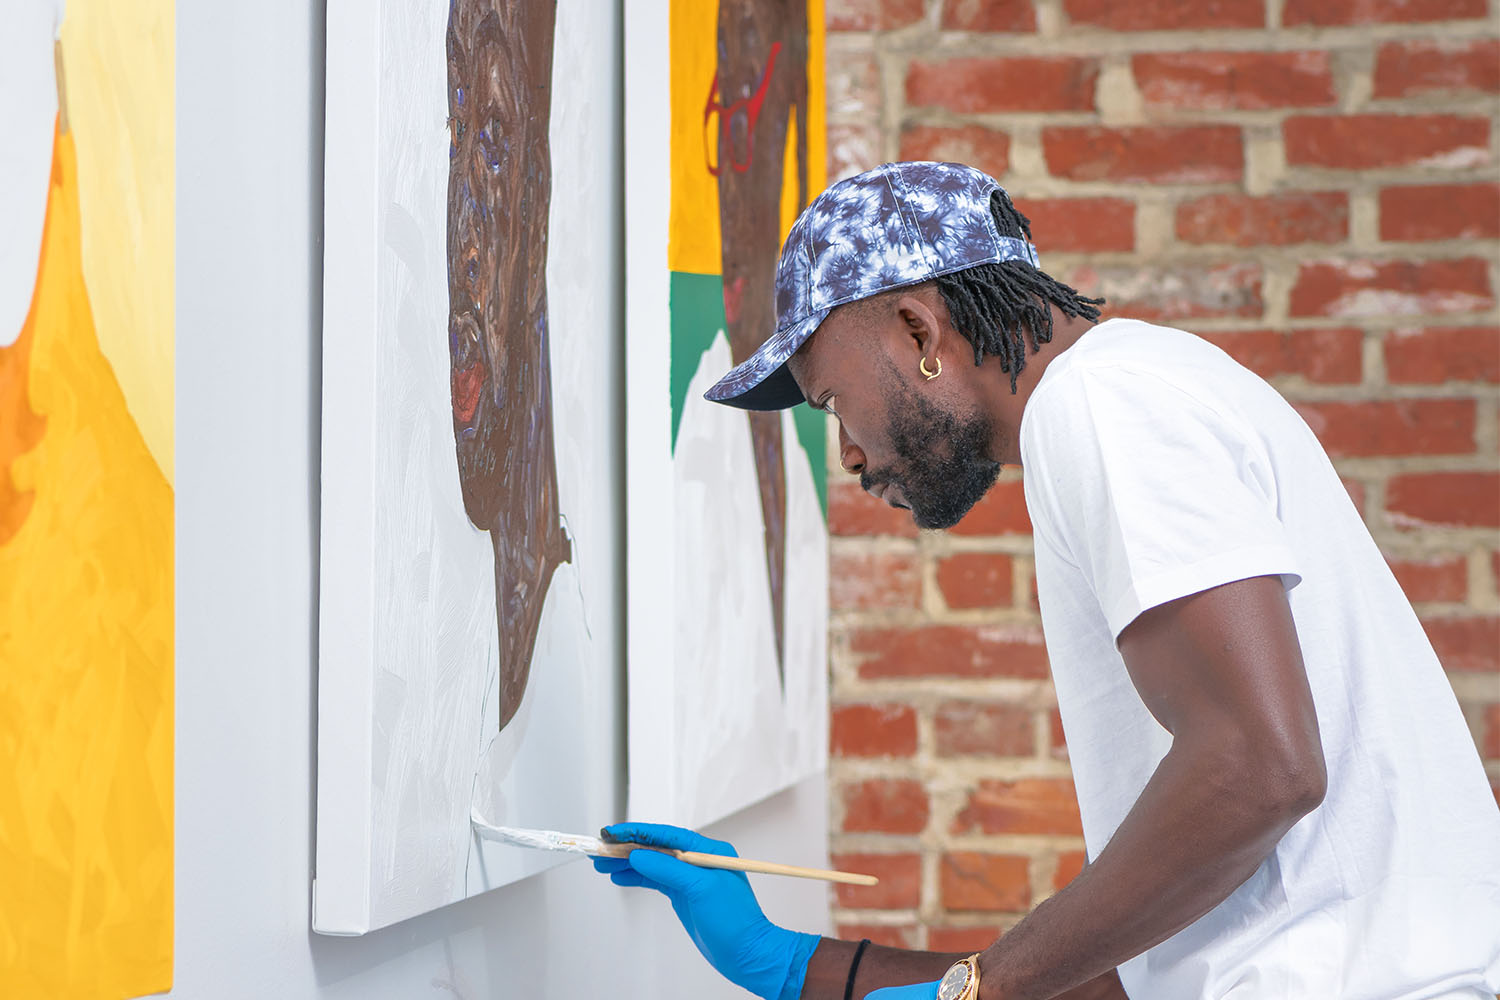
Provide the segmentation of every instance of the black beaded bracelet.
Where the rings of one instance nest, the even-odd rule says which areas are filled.
[[[844,1000],[852,1000],[857,970],[866,947],[872,942],[867,938],[860,941],[853,956],[844,992]]]

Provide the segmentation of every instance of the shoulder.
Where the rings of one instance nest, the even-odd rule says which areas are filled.
[[[1216,346],[1189,332],[1133,320],[1111,320],[1086,333],[1076,344],[1052,361],[1024,407],[1020,434],[1023,444],[1113,417],[1114,410],[1128,410],[1133,420],[1154,414],[1163,419],[1184,410],[1197,410],[1210,419],[1222,409],[1216,397],[1216,387],[1236,378],[1239,366]]]

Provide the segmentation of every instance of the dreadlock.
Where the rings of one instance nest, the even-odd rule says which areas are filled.
[[[1023,330],[1029,334],[1030,350],[1036,352],[1053,337],[1051,306],[1056,306],[1066,317],[1097,321],[1104,298],[1090,299],[1023,260],[1011,260],[1000,263],[984,263],[934,279],[949,312],[951,323],[973,346],[976,366],[981,364],[986,353],[998,357],[1002,371],[1009,373],[1012,394],[1016,391],[1018,376],[1027,364]],[[1029,220],[1017,210],[1003,190],[998,188],[991,195],[990,208],[999,236],[1031,240]]]

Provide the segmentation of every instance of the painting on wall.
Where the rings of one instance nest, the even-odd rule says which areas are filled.
[[[173,927],[173,584],[174,8],[168,0],[21,0],[6,7],[0,36],[0,360],[0,885],[0,995],[10,998],[119,998],[162,992],[171,987]]]
[[[582,4],[457,0],[444,5],[336,0],[329,5],[325,177],[324,340],[317,833],[313,929],[332,934],[364,933],[551,867],[558,857],[495,845],[476,836],[471,822],[588,831],[614,819],[618,806],[621,451],[612,415],[621,395],[615,250],[607,221],[619,214],[615,170],[597,144],[613,132],[618,90],[613,29]]]
[[[751,413],[706,402],[701,395],[718,377],[749,356],[774,329],[774,276],[781,243],[798,214],[825,185],[823,14],[819,0],[661,0],[629,6],[626,23],[627,359],[629,460],[630,808],[632,816],[698,825],[716,820],[818,771],[827,761],[827,644],[826,423],[805,405],[785,412]],[[660,38],[668,39],[668,60],[660,59]]]

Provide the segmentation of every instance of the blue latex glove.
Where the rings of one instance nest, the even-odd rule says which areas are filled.
[[[934,982],[884,988],[866,994],[865,1000],[936,1000],[940,980]]]
[[[701,954],[725,978],[765,1000],[796,1000],[801,995],[809,959],[820,940],[817,935],[793,932],[776,926],[765,917],[744,873],[697,867],[657,851],[635,850],[625,859],[593,858],[595,869],[608,874],[614,884],[655,889],[668,897],[676,914]],[[663,825],[625,823],[604,828],[605,837],[622,842],[737,857],[733,846],[682,828]]]

